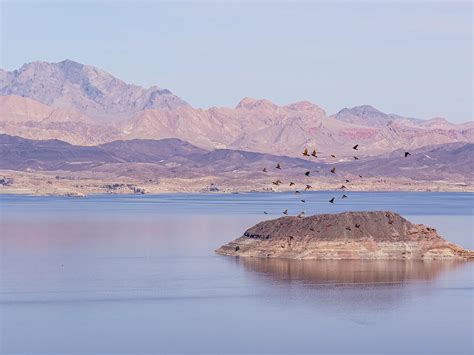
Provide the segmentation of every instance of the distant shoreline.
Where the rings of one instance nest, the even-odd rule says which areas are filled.
[[[220,193],[224,194],[258,192],[263,193],[293,192],[299,191],[302,195],[309,184],[309,191],[335,191],[347,194],[351,192],[474,192],[474,184],[470,181],[450,181],[438,180],[430,181],[402,178],[372,177],[356,178],[348,182],[341,182],[340,178],[313,177],[303,182],[296,181],[291,187],[289,183],[293,177],[281,177],[282,183],[277,185],[273,183],[272,177],[254,178],[231,173],[221,176],[198,176],[191,178],[162,177],[158,176],[152,179],[108,175],[96,176],[92,173],[77,173],[61,171],[42,171],[27,172],[8,170],[0,170],[0,176],[3,181],[0,185],[0,194],[81,197],[89,195],[108,194],[135,195],[173,193]]]
[[[19,196],[42,197],[68,197],[85,198],[90,197],[113,196],[136,196],[137,198],[142,197],[170,195],[205,195],[209,196],[230,195],[261,194],[274,194],[278,195],[283,194],[291,194],[291,191],[280,191],[276,192],[256,191],[226,192],[176,192],[172,191],[153,193],[140,194],[126,193],[93,193],[82,196],[67,196],[59,194],[37,194],[25,192],[17,193],[19,192],[3,191],[0,188],[0,196]],[[358,193],[449,193],[470,194],[474,194],[474,191],[425,191],[421,190],[417,191],[411,190],[412,191],[394,190],[373,190],[355,191],[355,190],[348,193]],[[341,193],[337,190],[314,190],[308,193],[314,193],[318,192],[325,193]]]
[[[62,188],[54,191],[31,188],[10,188],[0,187],[0,195],[21,196],[56,197],[84,198],[98,196],[112,196],[116,195],[125,196],[154,196],[172,194],[218,195],[247,194],[249,193],[268,194],[282,194],[295,193],[291,190],[273,191],[245,190],[221,190],[217,191],[187,190],[150,190],[143,193],[123,192],[115,192],[99,191],[87,192],[87,190],[82,190],[66,189]],[[468,189],[451,186],[451,188],[425,189],[415,187],[411,189],[402,189],[401,186],[399,188],[387,189],[353,189],[349,191],[345,191],[346,194],[355,193],[409,193],[474,193],[474,187],[470,186]],[[314,189],[308,192],[327,192],[342,193],[342,191],[337,189]],[[306,193],[302,190],[301,194]]]

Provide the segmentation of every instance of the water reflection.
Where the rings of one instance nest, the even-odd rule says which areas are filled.
[[[416,281],[427,281],[434,280],[443,273],[456,268],[466,263],[459,261],[406,261],[372,260],[296,260],[267,258],[234,258],[236,262],[242,265],[246,270],[257,273],[274,281],[289,282],[300,281],[312,284],[356,285],[360,284],[381,285],[405,283]]]
[[[257,287],[263,290],[269,300],[278,299],[279,304],[285,306],[290,303],[303,303],[315,311],[329,315],[333,314],[350,315],[354,317],[353,321],[358,323],[357,314],[361,312],[377,317],[392,311],[396,311],[414,300],[435,294],[445,287],[451,287],[451,284],[444,284],[449,277],[444,280],[442,275],[447,274],[451,275],[459,273],[452,271],[462,269],[472,263],[443,261],[432,261],[428,262],[418,261],[324,261],[251,258],[234,258],[233,262],[246,271],[248,276],[254,280]]]

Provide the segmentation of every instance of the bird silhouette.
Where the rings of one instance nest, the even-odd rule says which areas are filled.
[[[300,194],[300,191],[297,190],[293,193],[297,194]]]
[[[264,167],[262,171],[265,173],[267,172],[267,169],[265,168]]]
[[[281,180],[277,180],[271,183],[273,183],[273,184],[278,186],[279,185],[282,183]]]
[[[313,150],[311,154],[311,156],[315,157],[316,159],[317,157],[317,155],[316,150]]]
[[[312,186],[307,184],[305,188],[305,190],[308,190],[312,188]]]
[[[265,211],[263,213],[267,215],[269,213]]]
[[[304,199],[299,200],[304,203],[307,201]]]
[[[288,215],[288,209],[286,209],[282,212],[284,215]]]
[[[359,160],[359,158],[357,156],[353,156],[354,160]]]
[[[361,178],[363,178],[363,176],[361,175],[358,176]]]
[[[351,227],[347,226],[345,229],[349,231],[351,231]]]
[[[360,228],[360,224],[356,223],[355,226],[356,228]]]
[[[348,183],[351,181],[347,179],[346,180],[345,178],[345,182]]]
[[[360,145],[357,144],[354,146],[353,147],[354,150],[358,150],[358,146]]]
[[[308,151],[308,150],[309,149],[305,148],[302,154],[305,156],[309,156]]]
[[[339,188],[343,190],[346,189],[348,188],[344,185],[343,185]]]
[[[289,185],[290,186],[292,186],[296,184],[294,182],[290,182]]]
[[[333,196],[329,201],[329,202],[334,204],[334,202],[335,198]]]
[[[281,166],[279,162],[276,166],[276,169],[281,169]]]
[[[336,156],[332,154],[331,155],[332,158],[336,158]]]
[[[404,154],[405,158],[409,156],[410,155],[412,154],[408,152],[405,152]]]
[[[348,196],[344,194],[343,194],[341,198],[343,199],[348,198]]]
[[[336,167],[334,167],[329,171],[334,174],[336,173]]]
[[[307,176],[311,175],[310,174],[310,171],[306,171],[305,174]]]

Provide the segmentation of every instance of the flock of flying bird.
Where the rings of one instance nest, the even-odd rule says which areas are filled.
[[[306,157],[311,157],[318,158],[316,150],[313,150],[310,154],[307,148],[305,148],[302,155]],[[284,182],[278,179],[271,184],[278,186]],[[299,218],[303,218],[306,212],[302,211],[296,216]],[[343,184],[339,189],[343,191],[347,191],[347,187]],[[306,184],[305,191],[312,189],[312,185]],[[336,174],[336,167],[332,167],[330,171],[332,174]],[[277,163],[275,169],[281,170],[282,168],[280,163]],[[336,197],[332,197],[328,202],[334,204]],[[360,144],[357,144],[351,148],[357,151]],[[310,175],[311,171],[307,171],[303,174],[307,177],[311,176]],[[340,199],[345,199],[349,197],[343,193]],[[407,158],[410,154],[409,152],[405,152],[403,157]],[[282,212],[284,215],[288,215],[288,209],[286,209]],[[289,184],[290,187],[295,185],[294,181],[290,181]],[[268,170],[264,167],[262,171],[267,174]],[[295,190],[295,194],[300,194],[300,190]],[[307,203],[305,199],[299,200],[303,203]],[[359,160],[359,158],[354,155],[354,160]],[[345,179],[346,184],[350,182],[349,179]],[[337,157],[333,154],[331,154],[332,159]],[[359,178],[363,178],[363,176],[359,174]],[[268,212],[264,211],[264,214],[268,214]]]

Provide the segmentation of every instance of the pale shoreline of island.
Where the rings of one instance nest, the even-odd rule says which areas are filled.
[[[3,184],[0,184],[0,194],[50,196],[84,197],[90,195],[109,194],[138,195],[172,193],[219,193],[223,194],[260,192],[265,193],[293,192],[298,191],[304,194],[306,183],[297,183],[291,187],[287,185],[273,186],[270,180],[256,179],[250,180],[245,177],[220,177],[208,176],[192,178],[159,178],[146,181],[127,177],[105,177],[95,178],[55,172],[22,172],[9,170],[5,171],[0,170],[0,176],[3,180]],[[340,181],[334,183],[328,179],[317,179],[307,182],[311,187],[310,191],[337,191],[341,193],[360,192],[474,192],[474,183],[447,181],[428,181],[379,177],[371,177],[351,183],[345,183],[347,189],[342,190]]]

